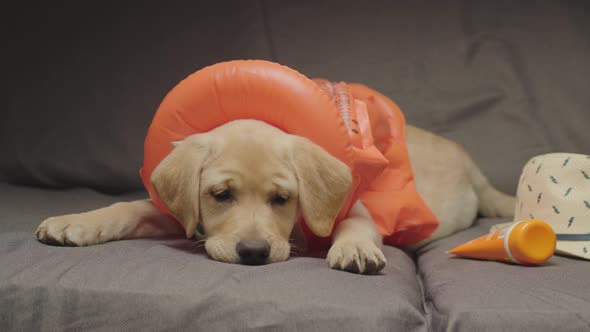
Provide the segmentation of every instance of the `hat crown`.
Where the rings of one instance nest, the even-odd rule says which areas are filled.
[[[515,220],[534,218],[543,220],[549,224],[557,234],[590,234],[590,156],[586,155],[566,153],[551,153],[534,157],[528,161],[524,168],[518,184],[517,199],[515,210]],[[578,243],[581,252],[574,254],[590,258],[590,241],[583,243]]]

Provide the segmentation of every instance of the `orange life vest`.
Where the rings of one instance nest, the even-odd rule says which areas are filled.
[[[173,149],[171,142],[180,141],[191,135],[207,132],[230,121],[241,119],[254,119],[266,122],[288,133],[306,137],[349,166],[353,177],[351,189],[346,201],[337,218],[337,223],[347,216],[354,202],[360,199],[370,212],[387,245],[411,245],[429,237],[438,225],[438,220],[426,205],[416,191],[405,141],[405,120],[400,110],[390,99],[367,87],[359,84],[334,83],[324,80],[311,80],[296,71],[272,62],[256,60],[236,60],[217,64],[201,69],[181,82],[166,96],[156,113],[147,134],[144,149],[144,165],[140,172],[142,180],[154,204],[165,213],[171,215],[159,198],[150,181],[151,174],[157,166]],[[307,235],[318,243],[328,243],[330,238],[317,238],[303,225]]]

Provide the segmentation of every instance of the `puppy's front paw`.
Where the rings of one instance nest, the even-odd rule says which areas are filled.
[[[355,273],[368,274],[373,274],[378,272],[384,268],[386,263],[386,259],[381,250],[372,241],[351,240],[335,242],[328,252],[326,260],[331,268]]]
[[[87,246],[102,243],[109,240],[103,230],[94,223],[87,221],[84,217],[77,215],[64,215],[66,216],[53,217],[46,219],[40,224],[35,233],[38,240],[43,243],[50,245],[63,246]]]

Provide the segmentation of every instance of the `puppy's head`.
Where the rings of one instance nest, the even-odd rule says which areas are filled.
[[[213,259],[231,263],[262,264],[287,260],[291,251],[289,239],[295,224],[302,214],[312,232],[320,236],[329,236],[335,220],[348,194],[351,182],[351,175],[347,166],[307,139],[287,134],[263,122],[252,120],[237,120],[219,127],[207,133],[190,136],[180,143],[156,168],[151,179],[159,197],[173,215],[183,224],[188,237],[193,237],[197,224],[201,223],[207,238],[205,244],[206,251]]]

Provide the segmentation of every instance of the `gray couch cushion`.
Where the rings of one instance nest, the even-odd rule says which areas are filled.
[[[504,191],[514,193],[521,168],[532,155],[558,150],[587,152],[590,133],[585,125],[590,122],[589,97],[584,91],[590,84],[590,21],[587,16],[587,3],[569,2],[465,1],[415,1],[403,4],[395,1],[366,2],[333,0],[317,2],[291,1],[268,1],[269,23],[278,61],[298,69],[310,77],[319,76],[335,80],[356,81],[366,84],[384,93],[398,103],[410,123],[441,134],[464,145],[494,184]]]
[[[141,189],[138,172],[143,162],[143,142],[153,115],[164,97],[177,83],[196,70],[216,62],[238,58],[270,58],[270,52],[262,21],[260,6],[256,3],[228,1],[200,2],[170,1],[164,6],[154,1],[138,1],[134,4],[103,1],[89,4],[69,0],[54,4],[38,2],[16,4],[2,21],[5,30],[10,32],[3,41],[3,55],[9,58],[2,82],[7,82],[5,89],[0,89],[4,101],[0,130],[0,180],[14,183],[55,187],[85,186],[113,193]]]
[[[473,228],[430,244],[419,252],[418,264],[425,291],[426,304],[433,330],[476,331],[498,331],[503,330],[526,331],[578,331],[587,330],[590,323],[590,288],[587,283],[590,278],[590,263],[586,261],[554,256],[542,267],[525,267],[496,262],[480,261],[453,257],[445,252],[460,244],[487,233],[491,225],[507,220],[493,219],[481,219]]]
[[[401,3],[392,1],[379,1],[370,5],[358,0],[280,1],[242,2],[228,1],[180,3],[171,0],[164,8],[157,2],[145,1],[128,8],[117,3],[100,2],[83,5],[73,0],[62,6],[24,3],[20,9],[26,15],[10,15],[3,21],[10,33],[3,46],[10,65],[5,74],[4,109],[0,130],[0,180],[47,186],[86,186],[114,192],[141,188],[137,171],[142,161],[142,144],[153,113],[166,93],[183,78],[206,65],[234,58],[258,58],[275,60],[292,67],[311,77],[320,76],[335,80],[357,81],[373,87],[395,100],[401,107],[410,122],[456,140],[464,145],[494,183],[506,192],[515,192],[520,169],[531,155],[558,150],[588,153],[590,112],[586,111],[590,102],[586,89],[590,84],[590,49],[587,42],[590,32],[586,3],[582,1],[521,3],[513,1],[475,2],[458,1]]]
[[[33,239],[34,230],[42,219],[52,215],[86,210],[117,201],[144,197],[142,193],[120,196],[108,196],[86,190],[57,191],[33,189],[0,184],[0,226],[0,324],[5,330],[66,330],[160,330],[197,329],[207,331],[263,329],[272,330],[362,331],[427,331],[427,323],[423,311],[421,290],[413,261],[408,255],[393,247],[384,248],[389,264],[380,276],[361,276],[329,269],[323,258],[295,257],[286,262],[257,267],[226,264],[209,260],[202,250],[194,250],[192,241],[180,238],[129,240],[82,248],[54,247],[44,245]]]

